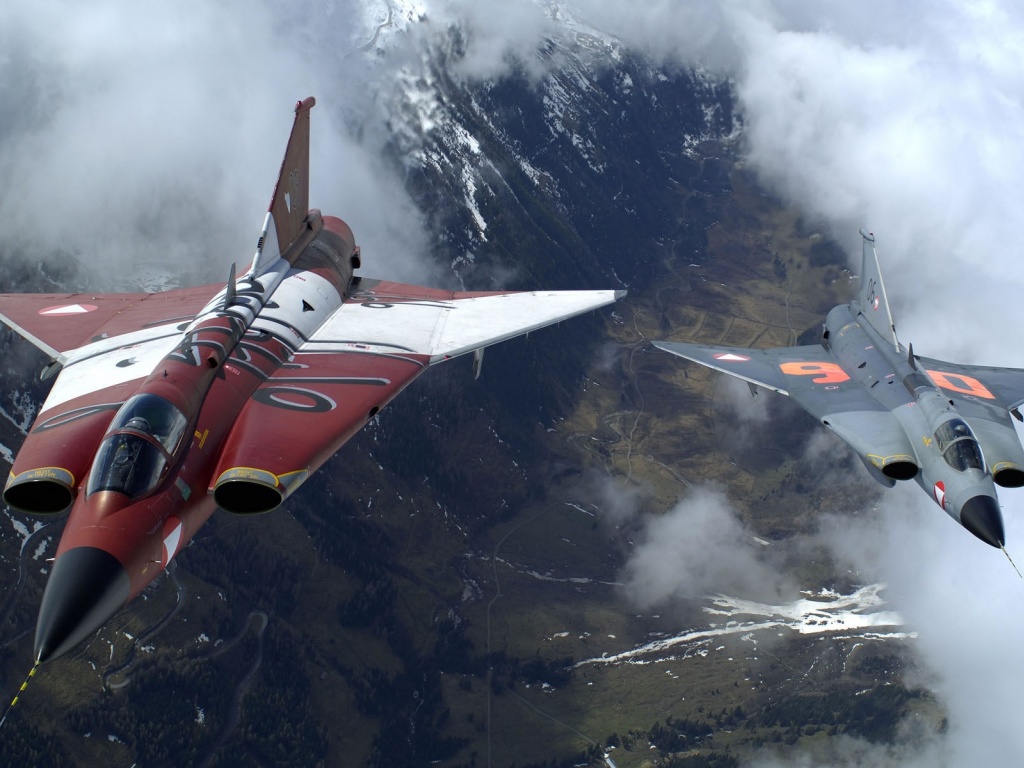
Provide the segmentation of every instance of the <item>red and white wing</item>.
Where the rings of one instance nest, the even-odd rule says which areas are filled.
[[[206,286],[154,294],[0,294],[0,320],[38,347],[62,368],[15,461],[8,484],[24,482],[37,488],[18,506],[25,511],[40,513],[60,512],[70,503],[76,488],[90,466],[95,449],[119,405],[136,391],[141,381],[180,340],[182,328],[205,307],[221,286]],[[40,480],[44,480],[49,492],[40,491]]]
[[[64,361],[67,352],[104,339],[161,326],[192,320],[223,285],[211,285],[156,293],[90,294],[0,294],[0,320],[55,360]]]
[[[62,365],[62,369],[42,408],[41,416],[51,417],[61,410],[89,404],[97,398],[103,399],[103,392],[146,377],[163,357],[178,343],[183,330],[224,286],[210,285],[151,294],[0,294],[0,320]]]
[[[286,363],[279,367],[260,385],[236,421],[212,478],[212,490],[220,507],[239,513],[264,512],[277,506],[375,414],[430,365],[545,326],[614,302],[623,292],[589,291],[472,294],[363,280],[354,295],[333,312]],[[243,366],[236,354],[230,365]]]
[[[544,327],[612,303],[625,295],[625,291],[555,291],[474,293],[443,291],[395,283],[364,280],[351,298],[339,307],[303,347],[303,351],[339,351],[371,348],[378,351],[424,355],[434,364]]]

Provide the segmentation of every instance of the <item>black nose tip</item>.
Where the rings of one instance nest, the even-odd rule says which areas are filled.
[[[117,558],[105,551],[94,547],[78,547],[66,551],[57,558],[45,589],[38,617],[35,638],[35,653],[38,661],[43,662],[59,657],[98,629],[126,602],[130,592],[130,581],[127,573]]]
[[[967,530],[986,543],[997,548],[1002,547],[1005,543],[1003,523],[999,506],[997,500],[991,496],[980,495],[968,499],[961,508],[960,515],[960,522]]]

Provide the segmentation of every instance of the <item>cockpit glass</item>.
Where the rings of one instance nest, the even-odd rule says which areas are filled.
[[[164,398],[150,394],[135,395],[125,403],[114,417],[108,430],[108,434],[125,429],[148,435],[158,441],[167,453],[173,455],[187,424],[187,420],[179,410]]]
[[[187,425],[187,420],[181,412],[167,400],[151,394],[134,396],[124,404],[115,416],[99,449],[90,474],[87,493],[105,490],[117,491],[131,498],[138,498],[153,490],[159,482],[178,448]]]
[[[982,452],[978,443],[966,422],[961,419],[952,419],[939,426],[935,433],[935,438],[945,461],[953,468],[958,471],[964,471],[968,469],[985,469]]]
[[[87,490],[89,494],[97,491],[108,490],[120,492],[131,498],[142,496],[157,485],[167,464],[167,458],[163,451],[141,435],[124,432],[107,437],[102,443],[91,472]]]

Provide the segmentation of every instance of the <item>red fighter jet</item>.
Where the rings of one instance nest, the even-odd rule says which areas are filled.
[[[431,365],[473,351],[476,374],[486,346],[608,304],[623,296],[622,291],[452,292],[355,276],[361,257],[348,224],[308,208],[309,118],[314,98],[299,102],[284,161],[250,269],[237,279],[233,266],[227,283],[148,294],[0,294],[0,319],[52,358],[42,377],[60,372],[13,465],[2,498],[15,510],[42,515],[70,512],[41,603],[34,644],[37,664],[59,657],[95,631],[158,576],[217,508],[240,514],[265,513],[277,507],[389,401]]]

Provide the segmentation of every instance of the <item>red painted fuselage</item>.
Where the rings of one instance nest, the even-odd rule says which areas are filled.
[[[172,405],[187,424],[178,444],[165,449],[159,437],[133,427],[127,413],[112,420],[103,441],[131,441],[156,454],[163,467],[154,475],[148,464],[142,477],[112,491],[98,486],[75,498],[45,593],[36,636],[36,656],[43,661],[61,654],[100,627],[114,611],[139,594],[189,541],[218,507],[241,514],[270,511],[428,365],[427,357],[402,351],[387,354],[356,348],[350,354],[299,352],[299,345],[346,300],[372,308],[390,293],[388,283],[375,283],[368,291],[352,287],[350,259],[355,250],[350,231],[341,220],[328,218],[309,246],[287,266],[277,286],[269,293],[256,281],[239,281],[232,304],[225,306],[223,295],[185,331],[178,346],[160,362],[120,410],[130,409],[143,396],[153,396]],[[298,459],[308,441],[298,434],[287,440],[297,413],[321,412],[335,426],[332,439]],[[101,413],[95,394],[87,397],[95,402],[70,402],[64,412]],[[20,466],[39,466],[28,441],[11,476],[18,477]],[[119,448],[104,452],[101,446],[89,482],[104,470],[100,462]],[[53,426],[48,442],[76,424],[73,419]],[[424,290],[423,300],[451,297],[451,292]],[[93,585],[84,592],[75,585]]]
[[[240,515],[274,510],[374,415],[429,366],[472,351],[477,372],[484,347],[608,304],[624,295],[617,291],[456,292],[355,277],[361,257],[346,223],[308,209],[308,130],[312,98],[297,103],[291,137],[251,267],[236,281],[233,268],[226,284],[148,294],[0,294],[0,320],[52,357],[43,375],[59,374],[12,467],[2,498],[12,508],[32,514],[70,513],[45,591],[36,628],[35,651],[38,662],[54,659],[90,635],[161,573],[217,508]]]

